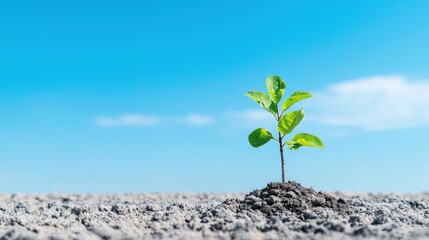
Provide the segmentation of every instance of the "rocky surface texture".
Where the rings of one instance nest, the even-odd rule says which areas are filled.
[[[0,240],[9,239],[203,239],[370,239],[429,239],[429,193],[411,195],[344,193],[339,192],[328,194],[303,187],[293,181],[286,184],[270,183],[263,189],[254,191],[247,195],[241,194],[126,194],[104,195],[0,195]]]

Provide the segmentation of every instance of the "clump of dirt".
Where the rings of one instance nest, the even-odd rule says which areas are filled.
[[[309,216],[305,216],[306,210],[327,210],[329,209],[340,214],[346,214],[351,213],[351,206],[344,200],[340,198],[338,199],[325,193],[316,191],[311,188],[305,188],[298,183],[293,181],[290,181],[286,183],[270,183],[264,188],[260,190],[256,190],[246,195],[244,200],[232,199],[227,200],[222,204],[230,206],[234,205],[238,211],[248,211],[252,210],[261,212],[268,216],[288,214],[300,215],[306,218]]]

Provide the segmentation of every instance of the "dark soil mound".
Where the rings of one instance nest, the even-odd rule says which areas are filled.
[[[342,199],[341,198],[337,199],[332,196],[322,192],[317,192],[311,188],[305,188],[298,183],[291,181],[284,183],[270,183],[264,188],[260,190],[256,190],[246,195],[244,200],[230,199],[224,202],[225,205],[235,205],[239,211],[251,210],[260,211],[267,216],[289,214],[301,215],[305,218],[312,216],[305,216],[304,212],[307,210],[317,210],[315,209],[325,210],[329,209],[340,214],[346,214],[351,212],[351,206]]]

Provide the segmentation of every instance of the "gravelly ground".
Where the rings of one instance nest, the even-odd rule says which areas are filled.
[[[304,188],[294,182],[286,186],[272,185],[264,189],[255,191],[247,195],[243,194],[130,194],[94,195],[0,195],[0,240],[7,239],[203,239],[303,239],[429,239],[429,193],[409,195],[386,194],[332,193],[335,199],[323,193]]]

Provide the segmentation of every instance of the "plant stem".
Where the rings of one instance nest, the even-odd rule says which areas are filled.
[[[281,161],[282,179],[282,183],[285,183],[285,174],[284,161],[283,144],[282,140],[284,136],[279,132],[278,131],[279,139],[278,139],[280,150]],[[276,120],[279,122],[283,114],[279,114],[277,110],[277,116]]]
[[[285,183],[285,178],[284,161],[283,144],[282,140],[283,138],[282,134],[279,132],[278,131],[279,139],[278,139],[280,150],[281,161],[282,179],[282,183]],[[277,122],[279,122],[283,113],[281,115],[277,110],[276,118]]]
[[[283,149],[282,138],[283,138],[280,132],[279,133],[279,143],[280,149],[281,161],[282,177],[282,182],[285,183],[285,177],[284,160],[284,156]]]

